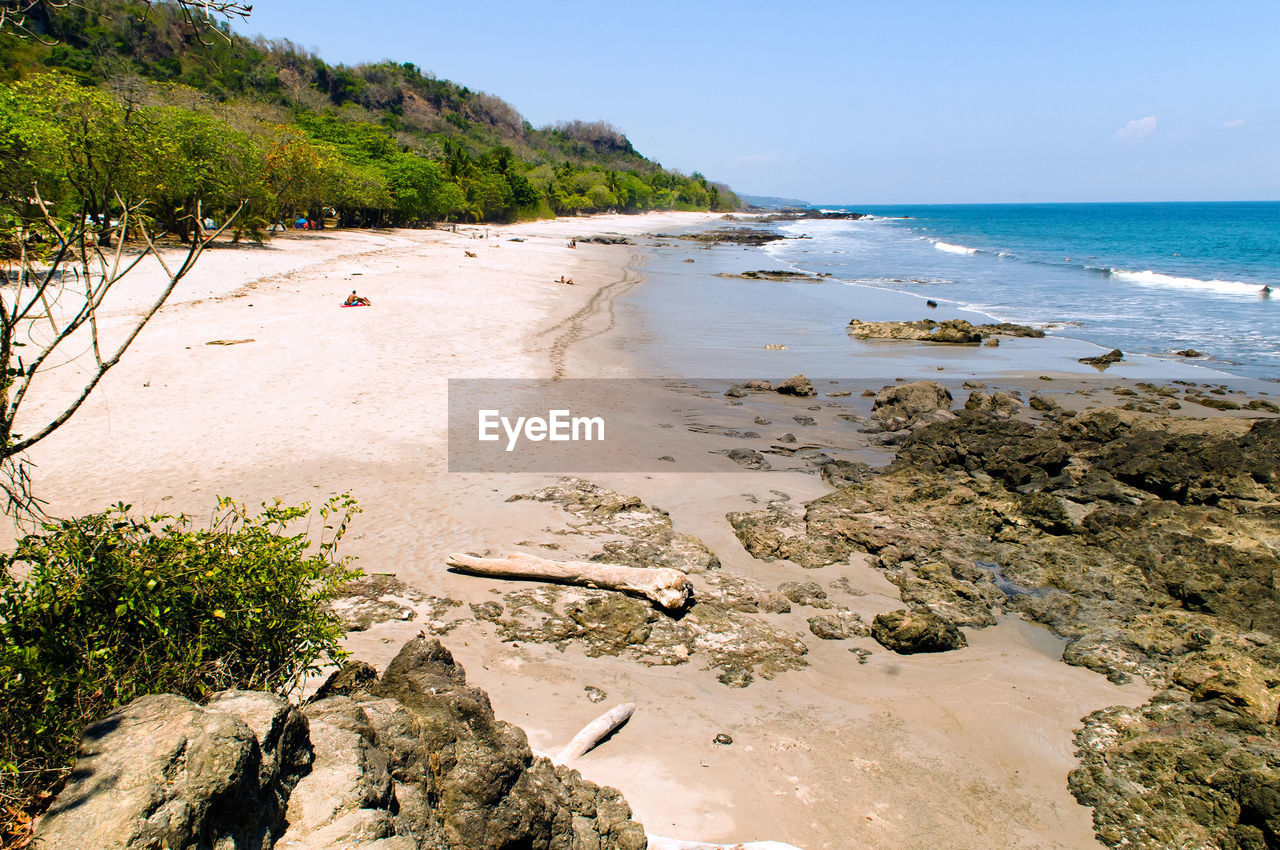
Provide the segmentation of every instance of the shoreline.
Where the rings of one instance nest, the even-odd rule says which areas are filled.
[[[589,779],[619,788],[650,832],[703,840],[785,840],[804,847],[889,846],[1096,847],[1089,813],[1066,790],[1079,718],[1106,705],[1140,705],[1152,689],[1137,682],[1116,686],[1099,674],[1060,662],[1061,645],[1047,630],[1013,615],[970,633],[970,648],[931,656],[896,657],[865,636],[851,641],[813,640],[804,623],[813,610],[756,614],[749,621],[799,635],[806,646],[803,667],[726,688],[695,656],[694,663],[638,663],[625,653],[590,655],[582,646],[503,639],[468,609],[529,587],[445,573],[443,559],[452,551],[553,551],[556,558],[587,557],[626,536],[586,526],[552,502],[509,497],[528,494],[559,479],[555,474],[449,473],[443,454],[446,377],[629,376],[644,350],[624,343],[647,331],[630,323],[632,303],[653,295],[653,278],[638,286],[640,266],[661,265],[656,249],[563,243],[570,235],[692,226],[718,218],[708,214],[595,217],[489,228],[334,236],[248,269],[251,253],[211,252],[189,297],[162,310],[96,397],[36,455],[38,487],[56,514],[99,510],[116,499],[132,502],[138,510],[203,514],[217,491],[250,502],[279,497],[290,503],[350,489],[366,512],[354,524],[346,549],[368,573],[389,572],[421,592],[457,604],[417,605],[415,620],[391,619],[350,634],[355,657],[383,666],[406,638],[422,630],[438,632],[501,718],[523,727],[537,750],[552,749],[607,705],[594,706],[584,689],[607,691],[609,704],[634,700],[640,708],[626,729],[577,765]],[[724,518],[783,495],[798,504],[832,492],[817,475],[800,471],[746,471],[721,458],[724,474],[617,472],[588,476],[596,484],[669,512],[676,532],[693,535],[735,576],[772,591],[781,581],[819,581],[834,600],[868,618],[902,605],[899,590],[864,556],[813,571],[752,558]],[[683,403],[691,422],[749,422],[758,402],[801,416],[810,404],[803,400],[749,399],[740,409],[719,396]],[[887,378],[940,375],[957,384],[980,373],[934,362],[946,352],[884,358]],[[721,433],[678,432],[677,444],[692,457],[740,442]],[[1123,385],[1127,375],[1062,375],[1062,386],[1022,384],[1068,395],[1096,384]],[[783,379],[806,351],[741,376]],[[337,310],[350,285],[375,301],[372,310]],[[845,406],[814,411],[820,430],[847,427],[834,414]],[[851,382],[847,410],[870,408]],[[780,427],[742,445],[769,444]],[[553,283],[562,272],[577,280],[574,289]],[[206,345],[212,339],[253,341],[229,346]],[[728,732],[735,742],[727,747],[711,743]]]

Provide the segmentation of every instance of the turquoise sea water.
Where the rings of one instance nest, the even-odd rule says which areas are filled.
[[[1043,325],[1054,333],[1136,353],[1164,356],[1187,347],[1208,353],[1215,369],[1255,378],[1280,379],[1280,202],[1166,203],[860,207],[834,208],[873,214],[872,218],[855,221],[803,221],[781,226],[786,235],[810,237],[770,244],[765,251],[780,265],[829,274],[841,281],[911,292],[956,307],[974,308],[1003,320]]]

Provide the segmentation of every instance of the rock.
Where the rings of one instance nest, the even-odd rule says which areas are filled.
[[[967,640],[954,624],[928,611],[899,610],[877,614],[871,626],[871,634],[881,645],[900,654],[908,654],[949,651],[967,646]]]
[[[1142,708],[1112,707],[1090,714],[1075,738],[1081,765],[1070,773],[1068,786],[1080,804],[1093,807],[1093,822],[1099,840],[1108,846],[1142,848],[1197,847],[1273,848],[1280,833],[1280,754],[1272,724],[1265,724],[1223,708],[1219,702],[1186,703],[1174,692],[1162,694]]]
[[[285,803],[298,776],[312,762],[305,721],[294,708],[269,695],[253,696],[237,694],[222,701],[226,711],[203,708],[181,697],[165,694],[141,697],[113,711],[85,732],[75,770],[35,830],[39,846],[89,850],[101,848],[211,847],[268,848],[285,832]],[[266,736],[267,753],[254,735],[254,727]]]
[[[1173,352],[1174,355],[1187,358],[1196,358],[1205,357],[1204,353],[1192,348],[1186,348],[1188,349],[1178,350]]]
[[[1244,405],[1244,409],[1257,410],[1263,410],[1275,414],[1280,414],[1280,407],[1273,402],[1263,399],[1253,399]]]
[[[762,510],[728,513],[726,517],[742,545],[752,556],[765,561],[785,559],[805,568],[816,568],[845,560],[853,549],[847,541],[811,533],[804,510],[785,502],[775,501]]]
[[[650,507],[637,497],[622,495],[583,479],[568,477],[561,479],[555,484],[530,493],[513,495],[508,501],[525,499],[554,503],[581,521],[573,528],[586,533],[601,532],[636,537],[644,537],[671,529],[671,521],[666,512]]]
[[[818,395],[810,380],[802,374],[798,374],[776,385],[773,389],[780,394],[802,397],[812,397]]]
[[[747,389],[755,391],[771,391],[773,387],[770,381],[757,379],[748,381],[744,386]]]
[[[709,243],[725,243],[747,245],[760,245],[789,238],[775,231],[746,227],[724,228],[685,234],[658,234],[663,238],[679,239]]]
[[[928,380],[886,386],[879,391],[872,406],[871,417],[887,430],[901,430],[919,419],[923,415],[939,410],[949,410],[953,399],[948,390],[938,383]]]
[[[1114,349],[1106,354],[1091,357],[1079,358],[1078,362],[1094,366],[1099,369],[1103,370],[1112,364],[1123,360],[1123,352],[1118,349]]]
[[[800,605],[824,608],[830,608],[833,604],[828,600],[828,595],[816,582],[810,581],[803,582],[786,582],[778,586],[779,592],[791,602]]]
[[[626,850],[644,847],[643,828],[630,819],[630,809],[615,791],[586,782],[575,771],[554,767],[544,759],[534,759],[522,730],[495,719],[485,692],[467,685],[465,673],[439,643],[418,638],[405,645],[370,692],[359,700],[394,778],[399,799],[399,820],[417,839],[420,847],[490,850],[513,847],[593,847]]]
[[[340,669],[329,676],[312,697],[313,701],[322,699],[328,696],[339,695],[349,695],[358,691],[366,690],[369,684],[377,680],[378,674],[375,668],[363,661],[347,661]]]
[[[326,682],[326,690],[300,709],[266,693],[238,691],[215,694],[204,708],[174,695],[145,696],[113,712],[87,732],[81,758],[70,780],[36,829],[41,846],[64,848],[176,848],[340,850],[358,846],[379,850],[491,850],[516,847],[573,850],[643,850],[648,840],[618,792],[583,780],[579,773],[533,756],[522,730],[495,719],[486,693],[467,685],[465,673],[438,641],[418,638],[406,644],[381,677],[368,677],[369,666],[353,662]]]
[[[1023,338],[1042,338],[1046,335],[1043,330],[1007,322],[982,324],[977,327],[987,335],[996,335]]]
[[[820,477],[825,482],[833,487],[838,488],[865,481],[880,472],[865,463],[834,459],[822,454],[816,461],[818,465]]]
[[[728,733],[718,733],[713,740],[714,744],[725,746],[731,745],[733,743],[733,739]]]
[[[471,603],[469,607],[474,617],[480,620],[495,621],[502,615],[504,610],[502,604],[495,601],[487,601],[479,603]]]
[[[456,600],[429,596],[389,574],[371,574],[363,577],[345,586],[340,597],[334,600],[332,606],[348,631],[363,631],[380,622],[415,620],[421,614],[429,629],[436,634],[447,634],[457,623],[445,624],[442,619],[450,609],[462,605]]]
[[[731,398],[743,398],[748,394],[746,389],[738,385],[733,385],[724,392],[724,396]]]
[[[778,442],[785,444],[793,444],[797,442],[797,439],[794,434],[787,432],[778,437]]]
[[[1035,394],[1030,397],[1029,402],[1029,406],[1035,410],[1044,412],[1061,410],[1060,404],[1052,397]]]
[[[1208,408],[1222,410],[1237,410],[1241,409],[1241,405],[1231,400],[1210,395],[1196,394],[1195,395],[1188,393],[1184,398],[1187,400]]]
[[[843,610],[830,614],[818,615],[807,618],[810,633],[823,640],[841,640],[853,637],[865,637],[871,634],[871,630],[856,613]]]
[[[772,424],[772,421],[762,416],[757,416],[753,418],[754,424],[761,425],[768,425]]]
[[[1070,457],[1069,447],[1060,439],[1023,422],[997,419],[986,413],[966,410],[950,422],[934,424],[914,432],[895,458],[894,465],[909,466],[926,470],[938,470],[958,466],[969,471],[979,470],[1002,481],[1012,488],[1042,488],[1065,467]]]
[[[1251,657],[1228,647],[1217,646],[1190,654],[1172,670],[1172,681],[1191,692],[1192,699],[1199,701],[1220,700],[1249,714],[1263,723],[1275,723],[1280,705],[1280,678],[1274,670],[1263,670]]]
[[[739,448],[725,451],[727,457],[739,465],[749,469],[766,470],[773,468],[759,451]]]
[[[931,300],[926,300],[926,306],[932,309],[937,308],[938,304],[935,300],[929,299]]]
[[[590,702],[595,703],[601,702],[608,698],[607,692],[600,688],[588,685],[583,687]]]
[[[866,322],[853,318],[846,329],[850,335],[860,339],[881,339],[914,340],[936,343],[963,344],[980,344],[985,337],[1006,336],[1042,338],[1045,332],[1027,326],[1005,323],[986,324],[975,326],[966,320],[954,319],[938,322],[933,320]],[[936,302],[928,301],[926,306],[937,307]]]
[[[722,273],[717,273],[716,277],[727,278],[733,278],[751,280],[763,280],[787,282],[819,282],[821,278],[806,272],[791,270],[776,269],[772,270],[764,270],[746,271],[738,274]]]
[[[848,333],[856,339],[882,339],[915,340],[937,343],[961,344],[980,343],[984,335],[968,321],[957,319],[947,320],[941,323],[926,319],[912,322],[865,322],[852,318],[847,327]]]
[[[577,242],[586,243],[592,243],[608,245],[629,245],[634,244],[632,240],[627,237],[616,234],[596,234],[588,236],[581,236],[575,237]]]
[[[997,391],[992,394],[980,391],[975,391],[970,393],[965,405],[965,409],[990,412],[997,416],[1008,418],[1022,409],[1022,402],[1017,397],[1002,391]]]
[[[316,756],[312,771],[300,781],[288,801],[288,830],[281,839],[281,845],[308,848],[337,848],[348,842],[388,838],[396,834],[396,822],[393,814],[394,784],[387,768],[387,754],[375,745],[373,728],[363,709],[349,696],[335,695],[307,706],[306,711]]]

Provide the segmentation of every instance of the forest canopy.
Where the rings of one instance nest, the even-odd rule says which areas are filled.
[[[218,221],[245,201],[234,232],[256,234],[273,222],[334,219],[343,226],[407,226],[434,221],[510,221],[598,211],[731,210],[740,204],[731,190],[700,175],[669,171],[639,154],[621,131],[604,122],[567,121],[535,129],[506,101],[433,76],[411,63],[381,62],[335,66],[286,40],[248,39],[220,22],[213,37],[195,27],[182,9],[169,3],[86,0],[59,7],[34,6],[26,32],[0,31],[0,146],[5,214],[31,215],[32,187],[56,207],[109,219],[117,192],[126,204],[146,198],[149,213],[170,232],[188,239],[198,201],[203,215]]]

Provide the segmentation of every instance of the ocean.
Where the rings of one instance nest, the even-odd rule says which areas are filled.
[[[808,220],[780,225],[785,235],[810,237],[773,243],[765,248],[772,266],[824,273],[850,287],[873,287],[916,294],[954,309],[979,311],[1000,320],[1037,325],[1053,334],[1159,358],[1190,347],[1209,355],[1198,362],[1229,374],[1272,380],[1280,379],[1280,202],[1224,202],[833,207],[872,215],[863,220]]]

